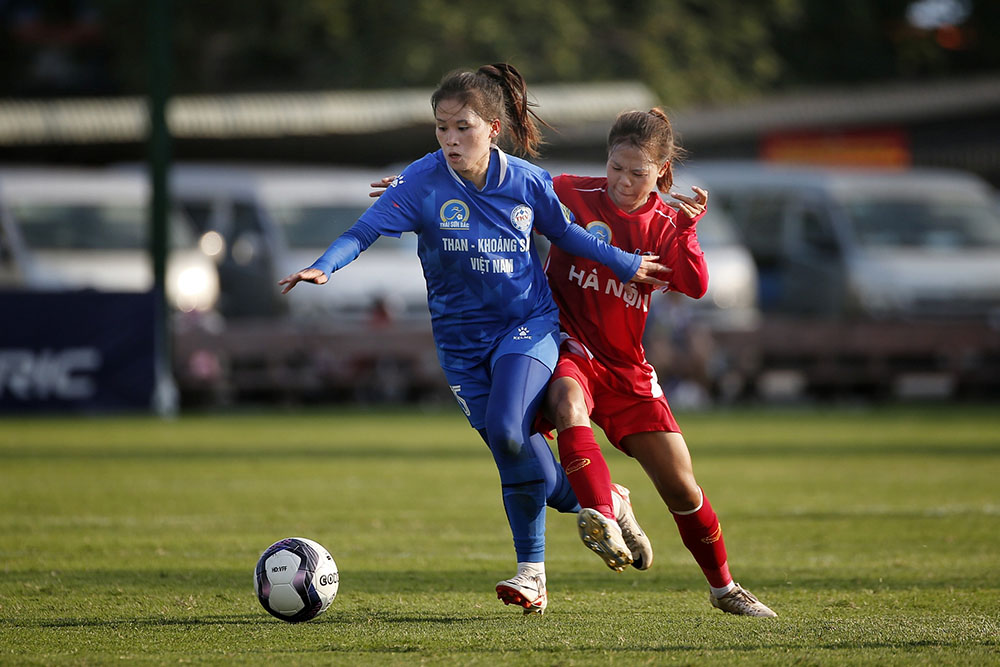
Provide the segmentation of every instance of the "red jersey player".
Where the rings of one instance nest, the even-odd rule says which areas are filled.
[[[621,283],[608,268],[552,247],[545,268],[559,310],[564,339],[559,361],[547,393],[547,414],[556,428],[560,459],[582,508],[577,518],[582,540],[618,572],[630,563],[643,570],[652,563],[652,548],[630,512],[628,490],[611,483],[609,471],[591,428],[591,418],[615,446],[642,464],[674,518],[682,539],[709,580],[711,604],[724,611],[741,615],[772,617],[777,615],[731,578],[720,522],[695,479],[690,454],[641,344],[652,286]],[[694,230],[705,209],[709,193],[695,186],[694,197],[670,193],[675,201],[668,206],[657,192],[669,193],[672,186],[671,161],[677,152],[669,119],[661,109],[627,112],[618,116],[609,134],[607,177],[558,176],[554,180],[556,193],[580,225],[607,242],[627,251],[654,254],[670,269],[668,289],[699,299],[707,290],[708,270]]]

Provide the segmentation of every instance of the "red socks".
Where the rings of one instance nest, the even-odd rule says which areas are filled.
[[[608,518],[614,520],[610,472],[590,426],[578,426],[565,429],[557,437],[560,462],[582,507],[595,509]],[[707,497],[702,490],[702,502],[699,508],[689,513],[671,513],[677,525],[683,542],[705,574],[710,586],[723,589],[733,581],[727,563],[728,558],[719,521]]]
[[[728,567],[727,556],[720,524],[716,515],[703,491],[702,492],[702,506],[690,513],[680,514],[672,512],[683,542],[705,574],[711,586],[719,588],[727,586],[732,580]]]
[[[594,509],[610,519],[615,520],[613,510],[610,472],[590,426],[576,426],[563,430],[557,437],[559,458],[581,507]]]

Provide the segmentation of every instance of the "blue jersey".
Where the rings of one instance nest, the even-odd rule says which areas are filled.
[[[349,231],[334,243],[314,266],[328,272],[344,266],[380,235],[398,236],[405,231],[418,234],[418,253],[427,285],[428,303],[440,361],[447,368],[470,368],[487,358],[503,336],[527,320],[542,318],[557,326],[558,313],[532,239],[534,228],[562,246],[562,239],[575,236],[567,245],[611,266],[627,280],[636,270],[639,258],[603,244],[591,237],[571,231],[583,229],[571,223],[571,214],[557,201],[548,172],[494,148],[491,153],[485,186],[481,191],[450,168],[440,149],[409,165]]]

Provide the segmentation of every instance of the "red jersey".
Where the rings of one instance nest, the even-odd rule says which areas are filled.
[[[621,390],[643,396],[656,397],[662,394],[652,367],[646,360],[642,341],[653,285],[620,282],[611,270],[594,261],[570,255],[553,244],[544,267],[559,311],[561,327],[586,346],[596,359],[612,371]],[[627,213],[618,208],[607,195],[607,178],[562,175],[554,178],[555,191],[562,203],[573,212],[577,223],[610,244],[626,251],[658,255],[660,263],[673,270],[661,279],[669,281],[668,289],[699,299],[708,288],[708,270],[695,231],[694,221],[683,219],[687,224],[678,226],[678,213],[653,192],[644,206],[632,213]]]

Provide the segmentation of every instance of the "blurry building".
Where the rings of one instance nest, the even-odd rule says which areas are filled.
[[[670,109],[683,143],[694,159],[741,158],[837,165],[953,167],[973,171],[1000,186],[1000,75],[970,79],[818,91],[772,97],[741,105],[711,108]],[[429,90],[407,89],[175,97],[167,110],[177,159],[304,162],[380,165],[409,160],[437,146],[429,126]],[[0,161],[99,163],[143,158],[147,121],[143,98],[43,99],[28,97],[0,101]],[[648,108],[658,102],[648,87],[636,82],[599,83],[532,86],[542,117],[558,129],[547,134],[546,157],[557,160],[602,160],[607,132],[612,118],[622,109]]]
[[[684,143],[697,159],[736,158],[823,165],[903,168],[913,166],[948,167],[979,173],[995,186],[1000,186],[1000,75],[970,79],[819,90],[767,98],[755,103],[726,108],[682,109],[673,116]]]

